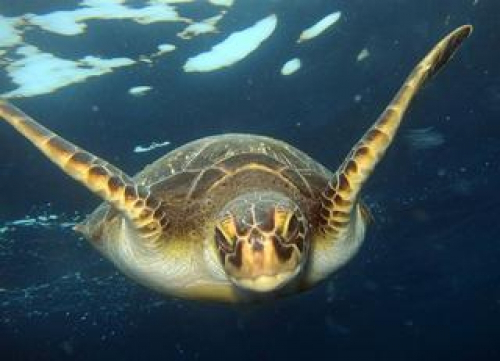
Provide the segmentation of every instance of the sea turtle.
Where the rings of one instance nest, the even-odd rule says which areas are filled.
[[[0,100],[0,116],[27,138],[66,173],[87,187],[105,201],[86,220],[74,228],[122,271],[142,284],[165,294],[186,298],[234,302],[269,299],[307,289],[329,276],[356,254],[364,238],[369,213],[359,199],[360,190],[392,141],[407,108],[418,89],[445,64],[473,29],[467,25],[458,28],[440,41],[414,69],[387,108],[352,149],[334,174],[302,152],[282,141],[256,135],[228,134],[199,139],[169,152],[132,178],[109,163],[63,139],[41,125],[5,100]]]

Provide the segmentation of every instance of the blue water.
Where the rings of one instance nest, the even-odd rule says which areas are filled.
[[[158,295],[128,280],[61,222],[78,221],[97,206],[100,201],[65,176],[8,126],[0,123],[0,227],[11,220],[54,214],[59,218],[42,225],[13,227],[0,237],[0,360],[196,360],[219,359],[258,360],[294,359],[337,360],[500,360],[500,197],[497,190],[500,183],[500,21],[500,3],[492,0],[428,0],[340,1],[318,0],[236,0],[216,35],[196,38],[155,64],[127,68],[62,89],[52,94],[15,100],[15,104],[53,130],[133,174],[168,150],[200,137],[227,132],[259,133],[286,140],[333,170],[390,99],[412,67],[439,38],[457,26],[470,22],[476,31],[442,73],[418,95],[393,146],[366,186],[363,195],[375,218],[362,249],[353,261],[330,279],[309,292],[268,304],[249,306],[226,306],[170,299]],[[107,57],[140,55],[183,28],[160,23],[146,27],[129,22],[96,21],[86,35],[71,39],[38,31],[27,35],[31,44],[73,59],[92,52]],[[225,70],[204,74],[184,74],[181,68],[186,58],[224,39],[224,35],[252,24],[273,12],[279,16],[279,27],[254,55]],[[0,0],[0,14],[14,16],[74,7],[76,2],[63,1],[29,2]],[[294,45],[298,33],[326,14],[339,10],[344,14],[334,29],[301,47]],[[445,142],[422,148],[412,142],[412,131],[431,127]],[[303,68],[287,79],[278,72],[283,62],[295,56],[302,58]],[[134,146],[167,139],[172,146],[147,153],[133,154]],[[155,89],[142,98],[131,98],[126,89],[139,84],[152,85]],[[367,46],[371,55],[362,62],[356,62],[357,53]],[[0,92],[12,87],[2,72]],[[194,14],[207,8],[199,3],[190,5]]]

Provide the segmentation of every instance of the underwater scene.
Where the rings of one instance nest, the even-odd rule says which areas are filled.
[[[500,2],[493,0],[83,0],[0,0],[0,360],[6,360],[455,360],[500,360]]]

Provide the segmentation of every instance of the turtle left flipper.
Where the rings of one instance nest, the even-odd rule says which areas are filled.
[[[329,182],[321,197],[321,209],[320,214],[322,232],[336,237],[348,230],[351,224],[352,213],[358,209],[358,197],[361,189],[393,140],[405,113],[414,96],[427,80],[431,78],[448,62],[464,40],[472,33],[472,26],[466,25],[457,28],[435,45],[427,55],[421,60],[410,74],[394,98],[372,126],[352,149],[332,178]],[[363,211],[359,210],[361,216]]]
[[[168,224],[165,206],[162,202],[153,197],[148,187],[136,184],[128,175],[109,163],[69,142],[41,125],[33,119],[5,100],[0,99],[0,116],[33,144],[53,162],[57,165],[67,174],[85,186],[124,214],[135,227],[139,235],[144,239],[154,241],[161,234]]]

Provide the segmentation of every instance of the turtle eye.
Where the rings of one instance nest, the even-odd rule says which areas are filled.
[[[283,210],[277,210],[275,213],[275,222],[276,226],[275,230],[277,235],[285,242],[294,242],[303,227],[300,220],[294,212]]]
[[[282,238],[286,244],[293,244],[297,247],[300,252],[303,252],[306,245],[305,242],[305,226],[304,221],[299,218],[293,213],[287,223],[286,228],[286,232]]]
[[[300,227],[300,223],[298,219],[295,214],[292,214],[288,222],[286,230],[285,237],[284,237],[286,241],[293,241],[297,236],[299,232]]]
[[[215,229],[215,240],[220,250],[226,253],[230,253],[234,252],[234,250],[237,238],[238,238],[234,218],[232,215],[226,215],[217,222]]]
[[[230,253],[234,251],[234,245],[235,243],[233,239],[228,239],[222,231],[217,227],[215,229],[215,237],[216,243],[220,248],[223,252]]]

